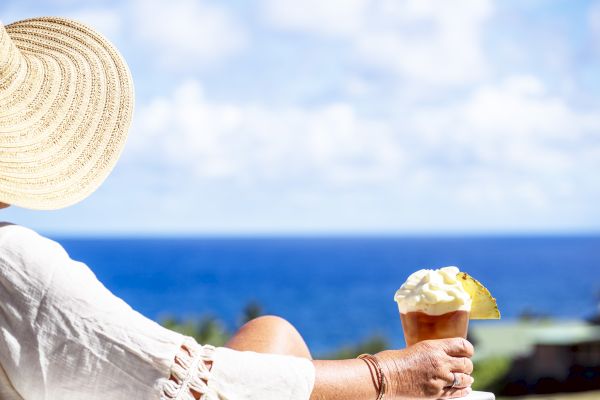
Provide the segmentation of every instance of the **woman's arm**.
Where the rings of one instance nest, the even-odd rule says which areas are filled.
[[[454,339],[432,340],[418,343],[406,349],[380,352],[376,356],[387,380],[386,400],[399,399],[437,399],[441,397],[460,397],[466,395],[473,380],[469,375],[473,368],[470,358],[473,353],[473,347],[468,341],[458,338]],[[329,361],[325,360],[313,360],[305,343],[298,331],[287,321],[279,317],[271,316],[263,316],[250,321],[243,326],[225,346],[235,350],[287,355],[292,355],[298,358],[305,358],[307,363],[312,362],[315,373],[310,400],[376,400],[378,393],[377,379],[373,378],[374,372],[364,360],[356,359]],[[455,380],[452,372],[456,372],[459,384],[454,388],[449,388]],[[230,370],[235,361],[225,362]],[[261,367],[254,370],[260,371]]]
[[[469,392],[473,379],[470,374],[474,368],[470,358],[473,354],[473,346],[467,341],[461,338],[424,341],[402,350],[388,350],[376,354],[387,381],[386,399],[434,399],[466,396]],[[378,391],[370,369],[367,363],[359,359],[333,361],[317,360],[313,361],[316,372],[315,384],[310,400],[373,400],[377,398]],[[454,388],[450,388],[454,380],[454,372],[459,383]]]
[[[357,359],[349,359],[347,360],[317,360],[313,361],[316,373],[314,389],[309,400],[357,400],[376,399],[378,393],[367,364],[363,360]]]

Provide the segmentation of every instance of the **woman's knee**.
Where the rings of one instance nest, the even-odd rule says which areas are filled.
[[[272,315],[266,315],[251,320],[241,327],[237,334],[232,339],[227,345],[234,348],[242,346],[251,346],[250,350],[272,353],[287,354],[311,359],[311,355],[307,346],[297,329],[287,320],[278,316]]]
[[[299,334],[297,330],[290,322],[283,318],[279,316],[273,315],[264,315],[253,319],[247,322],[243,327],[259,327],[262,329],[267,329],[273,332],[284,335],[289,335],[293,336]]]

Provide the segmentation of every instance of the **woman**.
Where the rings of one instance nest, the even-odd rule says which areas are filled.
[[[2,223],[0,227],[0,400],[143,399],[270,400],[291,399],[389,399],[459,397],[470,393],[473,347],[461,338],[422,342],[403,350],[390,350],[356,359],[333,361],[313,360],[300,334],[285,320],[272,316],[258,318],[245,324],[224,347],[216,348],[164,328],[131,309],[128,305],[108,291],[85,264],[72,260],[60,245],[16,224]],[[92,29],[68,19],[36,18],[0,27],[0,209],[12,204],[31,209],[55,209],[74,204],[92,193],[112,170],[123,148],[133,108],[133,87],[127,66],[114,47]]]

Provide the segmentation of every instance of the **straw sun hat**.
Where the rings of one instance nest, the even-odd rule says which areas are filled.
[[[71,20],[56,18],[36,18],[21,21],[4,26],[0,21],[0,202],[35,209],[57,209],[76,203],[92,193],[108,175],[114,166],[124,146],[133,108],[133,84],[127,65],[115,48],[102,36],[90,28]]]

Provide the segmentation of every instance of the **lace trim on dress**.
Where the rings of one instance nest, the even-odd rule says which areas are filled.
[[[187,338],[177,355],[171,368],[171,374],[170,379],[164,381],[162,387],[161,400],[196,400],[198,395],[200,400],[218,400],[217,396],[208,387],[208,380],[210,376],[210,370],[208,364],[212,364],[215,347],[208,345],[200,345],[192,338]]]

